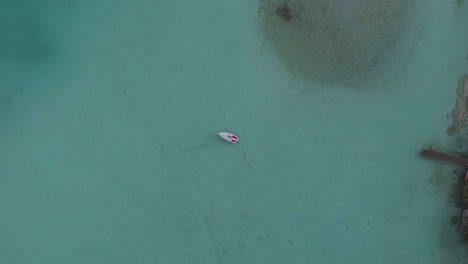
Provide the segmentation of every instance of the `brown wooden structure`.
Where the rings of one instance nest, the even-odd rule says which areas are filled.
[[[468,164],[468,159],[455,156],[438,152],[437,152],[433,150],[422,150],[421,154],[426,157],[432,158],[458,164],[463,166],[467,166]]]
[[[421,154],[426,157],[445,161],[461,165],[467,167],[468,167],[468,159],[438,152],[434,150],[422,150]],[[462,213],[459,229],[459,232],[463,235],[468,235],[468,209],[464,209]],[[464,177],[465,183],[465,185],[468,184],[468,168],[467,170]]]

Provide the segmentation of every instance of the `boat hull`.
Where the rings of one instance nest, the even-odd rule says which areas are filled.
[[[231,133],[227,132],[218,132],[218,135],[225,140],[231,143],[235,144],[239,143],[239,138],[235,135]]]

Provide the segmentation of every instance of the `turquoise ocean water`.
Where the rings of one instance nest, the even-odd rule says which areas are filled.
[[[333,87],[314,84],[290,73],[268,45],[258,26],[258,2],[254,1],[26,1],[0,1],[0,180],[0,263],[458,263],[465,263],[468,258],[468,245],[462,242],[456,221],[462,211],[452,203],[457,167],[420,158],[419,151],[433,145],[443,150],[463,152],[464,133],[450,138],[445,131],[452,122],[446,116],[454,107],[459,76],[468,72],[468,2],[427,0],[415,15],[422,26],[408,35],[418,38],[408,55],[399,57],[367,86],[358,88]],[[230,131],[241,137],[241,144],[233,145],[223,141],[215,134],[219,131]]]

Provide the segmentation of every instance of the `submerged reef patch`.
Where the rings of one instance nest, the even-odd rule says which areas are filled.
[[[291,10],[289,7],[287,2],[283,2],[285,3],[281,6],[278,6],[275,13],[279,16],[284,20],[287,22],[289,22],[292,18]]]
[[[462,129],[468,125],[468,74],[463,74],[459,80],[459,84],[457,90],[457,94],[458,96],[455,107],[452,111],[451,114],[453,121],[452,125],[446,130],[449,135],[454,135],[458,133]]]
[[[385,62],[395,49],[401,56],[402,50],[396,50],[411,30],[414,30],[412,17],[417,15],[419,0],[383,0],[379,1],[371,0],[261,0],[258,14],[260,30],[268,43],[281,62],[290,72],[303,78],[318,83],[330,85],[350,85],[357,84],[366,79],[368,74]]]

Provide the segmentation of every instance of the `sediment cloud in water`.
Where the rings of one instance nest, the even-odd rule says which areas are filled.
[[[332,85],[355,85],[365,80],[376,68],[380,67],[394,54],[409,53],[410,48],[400,51],[399,43],[406,39],[409,32],[414,32],[415,21],[420,5],[420,0],[278,0],[260,0],[259,15],[259,23],[261,32],[280,60],[290,72],[317,83]]]

